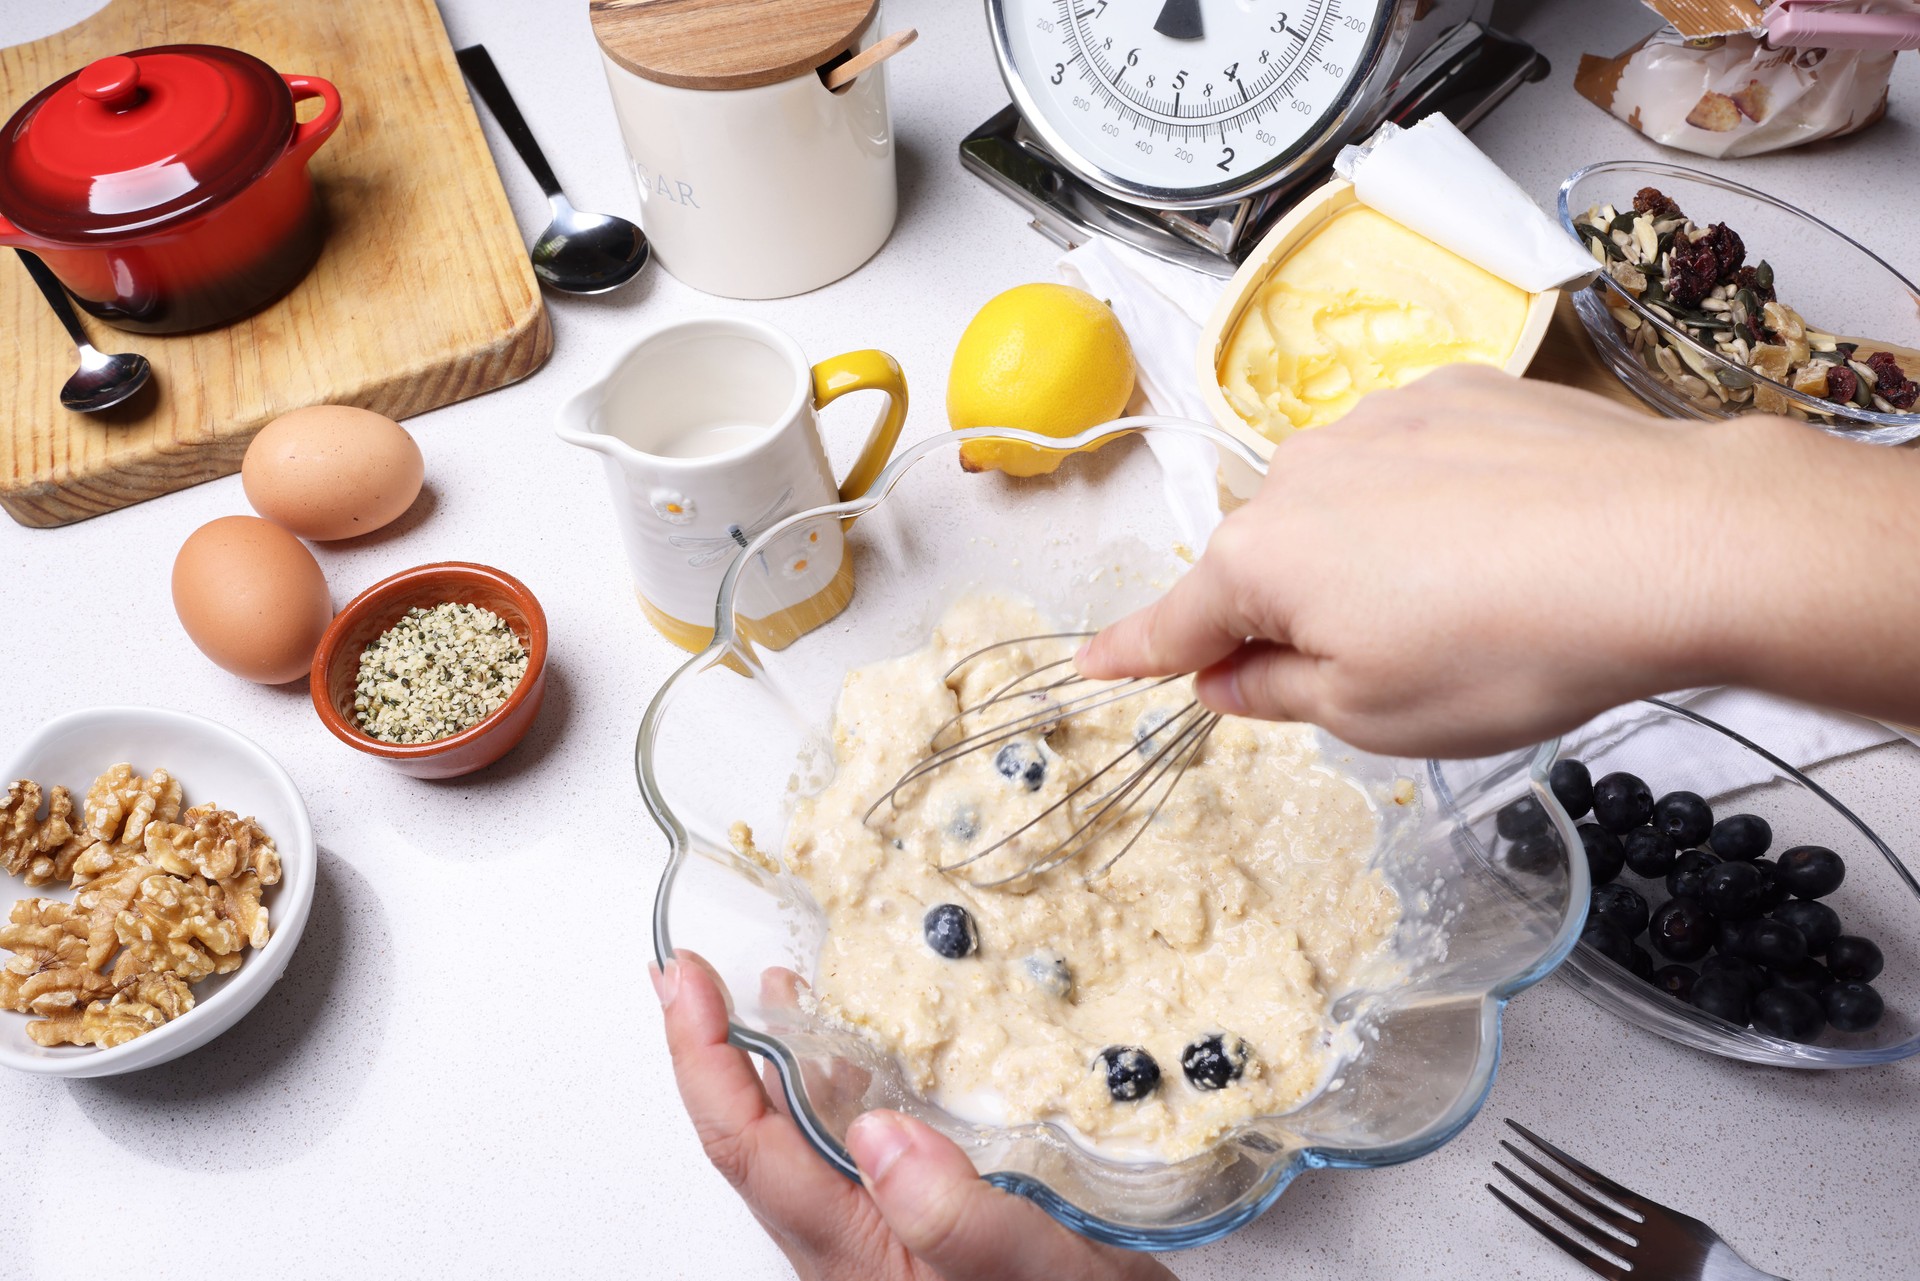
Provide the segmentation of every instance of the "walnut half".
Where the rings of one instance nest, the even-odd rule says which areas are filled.
[[[69,1044],[111,1048],[125,1043],[190,1011],[196,1002],[188,983],[172,973],[140,974],[118,988],[106,999],[94,1000],[82,1010],[34,1021],[26,1026],[29,1036],[42,1047]]]
[[[93,843],[89,835],[72,827],[73,806],[71,794],[65,787],[55,786],[50,791],[47,817],[38,817],[43,790],[32,780],[19,780],[10,784],[0,806],[0,866],[10,875],[24,875],[28,885],[35,886],[51,880],[69,880],[76,858]]]

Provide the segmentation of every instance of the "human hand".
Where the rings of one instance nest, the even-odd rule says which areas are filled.
[[[968,1281],[982,1277],[1019,1281],[1173,1281],[1173,1274],[1149,1256],[1095,1244],[1066,1230],[1028,1201],[985,1183],[957,1146],[918,1121],[887,1111],[866,1112],[850,1128],[846,1140],[864,1181],[852,1184],[820,1157],[787,1113],[776,1075],[768,1065],[765,1087],[746,1053],[727,1042],[728,1005],[720,981],[700,956],[681,950],[675,963],[649,969],[664,1010],[667,1039],[681,1096],[710,1161],[737,1191],[804,1281]]]
[[[1338,423],[1289,438],[1255,499],[1223,521],[1196,565],[1161,601],[1104,629],[1080,654],[1079,670],[1095,679],[1199,671],[1198,697],[1215,711],[1314,721],[1361,749],[1408,755],[1476,755],[1541,741],[1635,696],[1724,678],[1735,659],[1715,642],[1756,609],[1742,593],[1792,559],[1775,498],[1803,453],[1835,446],[1801,426],[1765,418],[1710,424],[1659,420],[1585,393],[1515,379],[1482,366],[1449,366],[1403,389],[1369,396]],[[1762,544],[1776,558],[1755,574],[1750,558]]]

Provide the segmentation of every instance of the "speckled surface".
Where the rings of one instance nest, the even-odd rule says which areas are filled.
[[[322,870],[311,923],[285,978],[242,1025],[195,1055],[138,1076],[95,1082],[0,1080],[0,1128],[9,1156],[0,1277],[347,1276],[374,1266],[412,1278],[554,1273],[754,1279],[790,1273],[701,1153],[672,1092],[653,999],[641,974],[652,890],[665,850],[634,789],[630,746],[642,705],[678,656],[647,630],[633,602],[597,465],[550,435],[554,408],[641,328],[674,317],[745,310],[789,329],[813,357],[878,345],[902,360],[915,393],[908,437],[938,430],[950,346],[979,302],[1009,284],[1051,277],[1054,251],[1004,202],[958,170],[954,143],[1004,101],[976,3],[895,0],[887,18],[922,30],[893,77],[903,185],[900,227],[875,261],[848,280],[800,300],[741,305],[694,294],[661,273],[606,299],[554,301],[555,358],[529,382],[410,422],[427,458],[429,498],[389,532],[319,553],[337,604],[391,571],[431,559],[479,559],[518,575],[543,599],[553,635],[549,704],[528,742],[493,769],[449,784],[412,783],[341,747],[314,719],[303,687],[258,690],[208,666],[173,623],[166,585],[173,550],[202,521],[247,510],[237,476],[61,531],[29,532],[0,521],[0,561],[10,609],[0,732],[18,734],[68,708],[110,701],[163,703],[217,718],[270,746],[304,791],[320,838]],[[1753,1261],[1798,1281],[1912,1277],[1920,1171],[1920,1068],[1818,1075],[1744,1068],[1696,1055],[1621,1025],[1551,981],[1512,1006],[1504,1064],[1486,1114],[1440,1154],[1394,1171],[1307,1174],[1266,1218],[1229,1240],[1170,1260],[1185,1279],[1577,1277],[1587,1275],[1538,1241],[1484,1192],[1502,1115],[1516,1117],[1639,1189],[1719,1225]],[[445,0],[455,41],[486,40],[579,206],[632,215],[636,204],[581,1]],[[1555,60],[1554,75],[1493,116],[1475,136],[1541,198],[1580,162],[1655,151],[1570,90],[1579,51],[1615,52],[1654,24],[1632,0],[1539,0],[1508,19]],[[1911,158],[1920,152],[1920,59],[1903,59],[1890,117],[1865,137],[1723,167],[1823,211],[1913,275]],[[1920,752],[1898,745],[1820,771],[1901,849],[1920,838]],[[0,5],[0,43],[30,39],[98,7],[85,0]],[[524,226],[545,220],[536,188],[509,160],[508,185]],[[94,621],[79,625],[66,602],[82,582],[98,595]],[[200,1226],[195,1240],[153,1209],[171,1203]],[[867,410],[830,414],[842,447]],[[590,900],[592,929],[567,932]]]

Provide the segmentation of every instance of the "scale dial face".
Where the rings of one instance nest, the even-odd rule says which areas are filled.
[[[1008,87],[1025,118],[1059,159],[1099,189],[1146,204],[1193,207],[1222,203],[1262,187],[1335,130],[1405,29],[1395,19],[1397,0],[988,0],[989,15]]]

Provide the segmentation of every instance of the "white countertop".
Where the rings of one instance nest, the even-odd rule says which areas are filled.
[[[343,748],[318,725],[303,686],[260,689],[211,667],[173,620],[167,579],[176,547],[202,521],[248,510],[237,476],[52,532],[0,524],[8,620],[0,731],[11,738],[72,707],[118,702],[163,704],[211,716],[268,745],[304,790],[319,837],[321,876],[310,925],[283,981],[243,1023],[203,1051],[156,1070],[98,1082],[0,1080],[9,1208],[0,1218],[0,1277],[338,1276],[370,1269],[411,1277],[559,1274],[740,1279],[790,1276],[785,1262],[702,1155],[671,1086],[655,1003],[644,975],[652,894],[665,849],[634,788],[632,739],[645,700],[682,657],[646,628],[632,596],[598,465],[552,436],[554,407],[644,326],[682,316],[745,310],[789,329],[813,358],[878,345],[902,361],[914,393],[909,438],[944,429],[943,382],[953,343],[977,306],[1002,287],[1052,276],[1056,251],[1008,203],[959,169],[956,142],[1005,102],[976,2],[894,0],[889,25],[918,24],[922,39],[892,65],[903,197],[898,229],[878,257],[851,278],[804,298],[745,305],[695,294],[658,270],[605,299],[552,299],[555,356],[528,382],[408,422],[426,456],[431,502],[358,546],[317,549],[338,604],[388,572],[439,558],[486,561],[524,578],[545,604],[553,635],[548,703],[530,739],[495,768],[448,784],[410,782]],[[1501,1073],[1484,1115],[1441,1153],[1392,1171],[1306,1174],[1264,1219],[1224,1242],[1169,1259],[1187,1281],[1251,1277],[1584,1277],[1486,1195],[1502,1115],[1515,1117],[1638,1189],[1716,1224],[1756,1263],[1799,1280],[1911,1277],[1920,1181],[1920,1068],[1817,1074],[1746,1068],[1696,1054],[1623,1025],[1550,980],[1512,1005]],[[581,0],[442,0],[455,43],[486,41],[578,206],[633,216],[637,206]],[[1554,60],[1550,81],[1523,89],[1474,136],[1540,198],[1577,164],[1656,150],[1572,92],[1580,52],[1615,53],[1655,24],[1632,0],[1541,0],[1507,21]],[[1920,59],[1903,58],[1888,118],[1864,136],[1722,167],[1817,209],[1920,276],[1910,231],[1920,142]],[[1920,753],[1883,747],[1818,771],[1902,850],[1920,839]],[[0,44],[47,34],[98,6],[86,0],[0,6]],[[545,221],[544,203],[495,130],[491,134],[524,227]],[[585,900],[616,915],[578,936],[569,927]],[[868,409],[829,416],[843,437]],[[71,602],[83,583],[93,609],[77,617]]]

